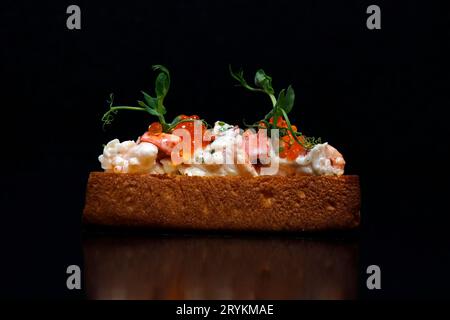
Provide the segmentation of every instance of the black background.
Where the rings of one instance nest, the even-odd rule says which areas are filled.
[[[83,297],[82,293],[70,292],[65,287],[65,267],[70,264],[82,264],[80,241],[81,215],[88,172],[101,169],[97,160],[103,144],[113,138],[134,139],[144,131],[152,119],[141,113],[124,112],[103,132],[100,118],[107,108],[106,99],[114,91],[117,104],[131,104],[140,98],[140,90],[153,91],[155,73],[151,71],[151,64],[164,64],[172,72],[172,83],[166,103],[169,119],[180,113],[199,115],[211,123],[217,120],[238,123],[259,120],[271,106],[268,98],[235,87],[227,69],[229,64],[244,68],[249,79],[259,67],[272,76],[276,91],[292,84],[296,92],[296,103],[291,118],[306,134],[320,136],[343,152],[347,162],[347,173],[360,175],[362,191],[361,276],[365,275],[364,265],[378,264],[383,272],[383,289],[376,292],[366,290],[362,279],[362,298],[448,298],[449,275],[448,208],[442,205],[447,195],[448,138],[449,75],[447,68],[450,12],[444,2],[318,1],[177,1],[108,2],[76,1],[82,12],[82,30],[67,30],[66,23],[68,2],[2,2],[1,8],[2,144],[2,214],[1,233],[4,238],[2,295],[8,297]],[[367,30],[366,7],[378,3],[382,12],[382,30]]]

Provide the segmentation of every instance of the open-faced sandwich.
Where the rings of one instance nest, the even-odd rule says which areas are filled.
[[[288,115],[294,104],[295,94],[291,86],[280,91],[276,98],[271,79],[263,70],[256,71],[254,87],[247,83],[242,72],[235,72],[230,68],[231,75],[247,90],[268,94],[273,106],[260,121],[246,126],[245,130],[222,121],[216,121],[212,127],[204,120],[195,115],[179,115],[170,122],[166,122],[164,100],[170,85],[170,74],[164,66],[157,65],[152,68],[159,72],[155,86],[155,97],[143,92],[143,101],[138,101],[138,106],[114,106],[112,94],[108,109],[102,119],[107,126],[119,110],[135,110],[145,112],[157,118],[138,139],[120,142],[117,138],[108,142],[99,158],[103,172],[92,172],[89,178],[83,219],[86,223],[110,226],[126,226],[171,229],[283,231],[306,231],[356,228],[360,223],[360,197],[359,180],[357,176],[344,175],[345,159],[334,147],[315,138],[305,136],[290,121]]]

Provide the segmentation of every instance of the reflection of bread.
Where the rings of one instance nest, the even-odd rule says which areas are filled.
[[[85,291],[87,299],[190,299],[358,299],[359,249],[358,239],[347,238],[343,241],[336,239],[302,239],[295,237],[239,236],[216,236],[206,235],[185,236],[173,235],[126,235],[118,233],[109,234],[91,232],[83,234]]]
[[[289,177],[273,176],[247,177],[197,177],[139,174],[121,174],[93,172],[89,178],[83,219],[86,223],[110,226],[132,226],[169,229],[219,230],[291,231],[306,231],[355,228],[359,225],[360,193],[358,176],[331,177],[327,176],[293,176]]]

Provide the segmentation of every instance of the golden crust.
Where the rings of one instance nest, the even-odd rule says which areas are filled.
[[[99,172],[91,172],[88,183],[83,218],[85,223],[99,225],[158,228],[167,229],[265,231],[305,231],[351,229],[359,226],[360,218],[360,189],[358,176],[293,176],[289,177],[275,176],[245,177],[236,176],[214,177],[198,177],[138,174],[119,174]]]

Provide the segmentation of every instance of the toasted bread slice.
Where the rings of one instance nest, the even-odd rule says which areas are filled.
[[[99,172],[92,172],[89,178],[83,218],[84,223],[109,226],[146,227],[150,228],[196,230],[277,231],[305,231],[351,229],[358,227],[360,220],[360,189],[358,176],[293,176],[289,177],[275,176],[245,177],[235,176],[215,177],[202,177],[136,174],[119,174]]]

